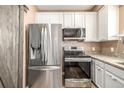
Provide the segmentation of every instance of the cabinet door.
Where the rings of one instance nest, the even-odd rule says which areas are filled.
[[[54,24],[62,24],[63,22],[63,13],[51,12],[47,13],[49,12],[44,12],[46,13],[37,13],[36,16],[36,23],[41,23]]]
[[[62,24],[63,18],[63,13],[51,12],[50,14],[49,12],[50,19],[50,23],[53,24]]]
[[[114,75],[106,71],[105,72],[105,87],[108,88],[124,88],[124,80],[122,80]]]
[[[114,36],[117,36],[119,33],[119,7],[117,6],[110,5],[112,6],[106,6],[108,9],[108,40],[118,40],[118,38]]]
[[[97,13],[95,12],[87,12],[86,15],[86,41],[97,41]]]
[[[103,84],[104,80],[104,70],[100,67],[96,65],[95,68],[95,77],[96,85],[101,88],[105,87],[104,86],[104,82]]]
[[[107,30],[108,32],[107,27],[108,29],[107,24],[107,16],[105,7],[103,7],[98,13],[98,28],[99,34],[98,32],[99,37],[98,35],[99,39],[99,41],[104,41],[108,39],[108,35]]]
[[[49,24],[50,22],[50,17],[49,13],[45,12],[46,13],[36,13],[36,15],[35,22],[38,23],[42,23]]]
[[[117,39],[119,38],[115,37],[119,32],[119,7],[117,6],[104,6],[98,13],[98,14],[99,30],[98,28],[99,32],[99,40],[101,41],[105,41],[108,40],[106,41],[111,40],[119,40]]]
[[[70,12],[65,12],[63,18],[63,22],[64,28],[70,28],[74,27],[74,13]]]
[[[75,28],[85,28],[85,13],[81,12],[75,12],[75,19],[74,20],[75,24]]]

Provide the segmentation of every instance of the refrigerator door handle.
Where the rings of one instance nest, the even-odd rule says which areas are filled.
[[[42,25],[41,36],[41,46],[42,44],[41,49],[41,57],[42,55],[41,60],[42,63],[40,64],[44,65],[44,29]]]

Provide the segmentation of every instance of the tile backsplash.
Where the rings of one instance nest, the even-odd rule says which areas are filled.
[[[105,55],[118,57],[123,58],[124,58],[124,44],[121,43],[121,41],[107,41],[105,42],[101,42],[100,45],[100,49],[101,49],[100,53]]]
[[[107,41],[103,42],[100,42],[100,46],[101,50],[100,53],[108,56],[116,56],[117,54],[117,47],[118,41]]]
[[[71,46],[82,47],[85,51],[87,53],[100,53],[100,48],[99,43],[88,42],[84,42],[70,41],[64,41],[63,44],[63,46]]]
[[[98,42],[84,42],[70,41],[65,41],[63,42],[63,46],[72,46],[83,47],[83,49],[84,49],[86,53],[97,53],[109,56],[120,57],[120,58],[124,58],[124,44],[121,43],[121,41],[115,40],[116,41],[112,41]]]

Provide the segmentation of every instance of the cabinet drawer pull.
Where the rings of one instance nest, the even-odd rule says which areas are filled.
[[[109,74],[106,74],[114,81],[116,81],[118,80]]]
[[[118,80],[112,77],[112,80],[116,81]]]
[[[98,68],[96,69],[100,70],[102,69]]]
[[[108,74],[108,76],[112,78],[112,76]]]

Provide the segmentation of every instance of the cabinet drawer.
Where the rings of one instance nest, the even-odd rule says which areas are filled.
[[[106,70],[112,73],[120,78],[124,80],[124,71],[120,69],[107,64],[105,64],[105,70]]]
[[[96,60],[95,63],[95,65],[100,66],[98,67],[104,68],[104,63],[98,60]]]
[[[106,71],[105,72],[105,87],[108,88],[123,88],[124,86],[124,80],[121,79],[110,73]]]

